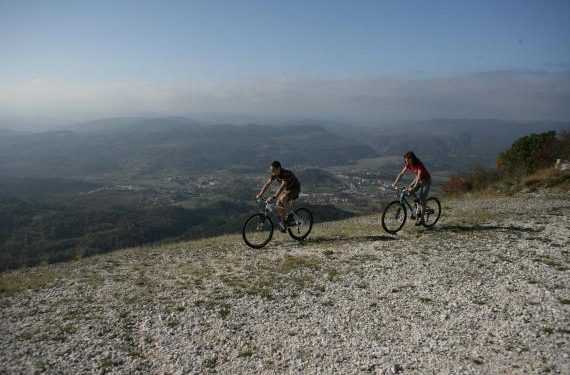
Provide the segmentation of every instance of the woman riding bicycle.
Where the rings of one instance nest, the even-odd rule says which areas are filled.
[[[411,171],[416,176],[408,189],[413,192],[419,189],[419,194],[420,214],[416,221],[416,225],[422,225],[424,220],[425,206],[426,201],[431,185],[431,176],[427,169],[412,151],[408,151],[403,155],[404,159],[404,168],[398,175],[393,185],[393,188],[397,186],[400,180],[407,170]]]

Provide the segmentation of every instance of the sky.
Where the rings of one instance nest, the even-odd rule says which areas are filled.
[[[496,118],[526,121],[547,120],[570,121],[570,0],[421,1],[391,0],[216,1],[0,0],[0,118],[42,118],[68,122],[105,117],[148,115],[182,115],[231,121],[311,118],[365,124],[432,118]]]

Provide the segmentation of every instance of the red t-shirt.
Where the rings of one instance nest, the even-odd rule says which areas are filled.
[[[413,174],[417,176],[418,172],[421,171],[420,181],[427,181],[431,179],[431,175],[430,174],[422,163],[418,163],[413,165],[409,164],[406,161],[406,168],[412,172]]]

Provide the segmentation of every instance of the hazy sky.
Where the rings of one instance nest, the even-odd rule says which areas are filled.
[[[526,120],[547,119],[570,120],[570,0],[422,1],[393,0],[347,1],[269,1],[156,1],[0,0],[0,116],[44,116],[72,120],[111,116],[147,114],[206,115],[249,115],[264,118],[316,118],[368,123],[439,117],[497,118]]]

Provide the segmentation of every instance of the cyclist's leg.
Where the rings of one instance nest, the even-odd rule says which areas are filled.
[[[298,184],[297,186],[293,186],[291,190],[289,191],[288,192],[287,196],[289,207],[289,213],[292,214],[292,209],[291,205],[292,201],[296,200],[299,196],[300,192],[300,187]]]
[[[290,191],[284,190],[279,196],[277,200],[280,207],[281,206],[283,210],[283,217],[286,218],[291,213],[291,209],[290,205],[289,200]]]
[[[294,221],[293,217],[292,212],[291,202],[299,197],[300,189],[291,189],[293,190],[288,190],[283,193],[282,196],[281,203],[284,208],[284,213],[285,221],[289,226],[293,220]]]
[[[431,179],[426,181],[422,182],[419,194],[419,201],[421,208],[421,215],[422,221],[425,213],[425,206],[431,186]]]

